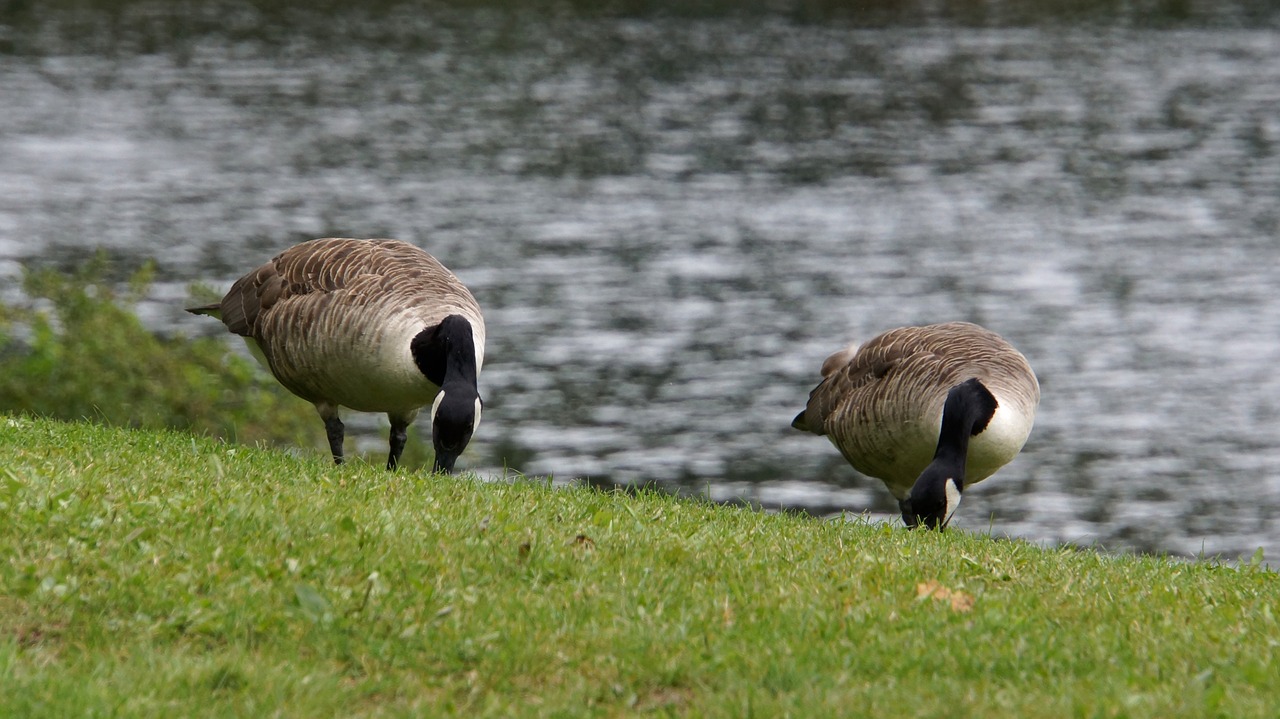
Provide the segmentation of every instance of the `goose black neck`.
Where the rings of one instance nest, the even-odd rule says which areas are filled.
[[[411,342],[411,351],[415,364],[431,383],[438,387],[459,384],[475,388],[477,384],[477,374],[475,344],[470,322],[460,315],[448,315],[437,325],[422,330]]]
[[[947,474],[957,482],[958,487],[963,488],[964,472],[970,437],[981,433],[987,426],[993,416],[998,404],[991,392],[977,379],[973,378],[953,387],[949,392],[944,404],[938,442],[934,457],[933,464],[948,469]]]
[[[970,438],[986,429],[997,407],[997,400],[978,379],[971,379],[951,388],[944,403],[938,442],[933,461],[928,465],[917,479],[908,495],[901,503],[904,521],[909,527],[923,526],[940,530],[946,526],[958,503],[965,484],[965,468]]]

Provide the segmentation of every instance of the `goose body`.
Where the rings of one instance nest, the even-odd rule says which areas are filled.
[[[188,310],[218,317],[231,332],[244,337],[253,352],[285,388],[315,405],[325,423],[334,460],[341,463],[343,431],[337,408],[387,413],[392,425],[388,469],[396,467],[405,441],[405,431],[422,407],[431,405],[437,470],[449,471],[479,423],[481,409],[477,381],[483,362],[486,330],[480,308],[471,293],[444,265],[423,250],[399,240],[317,239],[295,245],[237,280],[219,303]]]
[[[1025,357],[997,334],[972,323],[954,322],[889,330],[859,346],[850,346],[828,357],[822,366],[822,381],[811,393],[805,410],[795,417],[793,427],[828,437],[857,471],[882,480],[898,501],[908,525],[946,526],[965,488],[990,476],[1020,453],[1031,430],[1040,393],[1036,377]]]

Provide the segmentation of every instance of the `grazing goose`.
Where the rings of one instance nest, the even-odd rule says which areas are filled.
[[[432,436],[436,455],[434,470],[450,472],[478,425],[482,413],[477,380],[484,358],[485,328],[478,302],[456,276],[427,252],[397,240],[319,239],[297,244],[236,281],[220,303],[187,310],[219,318],[232,333],[243,336],[255,355],[290,392],[314,404],[324,422],[335,463],[343,462],[344,427],[338,415],[338,406],[366,412],[386,412],[391,424],[387,469],[397,467],[406,439],[406,430],[423,406],[431,405]]]
[[[881,479],[897,499],[906,525],[943,529],[950,520],[967,485],[983,480],[1015,457],[1029,436],[1040,394],[1038,382],[1025,357],[997,334],[972,323],[956,322],[890,330],[859,346],[851,346],[828,357],[822,367],[823,381],[811,392],[806,409],[795,417],[792,427],[828,437],[857,471]]]

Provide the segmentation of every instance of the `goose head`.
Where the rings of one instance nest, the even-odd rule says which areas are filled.
[[[451,473],[458,457],[466,447],[480,422],[482,405],[481,399],[473,386],[469,387],[463,383],[447,384],[438,394],[432,406],[431,420],[435,462],[433,471]]]
[[[461,315],[448,315],[437,325],[425,328],[412,340],[411,350],[415,363],[427,380],[439,388],[431,409],[432,435],[436,457],[434,471],[452,472],[454,464],[469,442],[480,422],[482,405],[477,386],[478,363],[471,323]]]
[[[904,522],[910,528],[921,526],[931,529],[945,529],[962,498],[961,489],[962,478],[958,481],[946,471],[940,471],[931,464],[916,482],[907,498],[900,503]]]

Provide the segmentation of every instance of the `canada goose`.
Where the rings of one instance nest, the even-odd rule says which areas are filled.
[[[484,355],[485,325],[476,299],[454,274],[428,253],[400,240],[314,239],[294,246],[237,280],[219,303],[187,310],[219,318],[232,333],[243,336],[255,355],[290,392],[314,404],[324,422],[335,464],[343,461],[344,426],[338,415],[339,406],[366,412],[386,412],[391,424],[387,469],[395,469],[405,445],[407,428],[422,407],[430,404],[436,471],[450,472],[480,422],[482,404],[476,386]]]
[[[997,334],[972,323],[956,322],[890,330],[859,346],[851,346],[828,357],[822,365],[822,382],[812,391],[805,410],[795,416],[792,427],[828,437],[857,471],[881,479],[898,501],[906,525],[945,529],[967,485],[981,481],[1012,460],[1023,447],[1032,427],[1040,394],[1038,382],[1025,357]]]

